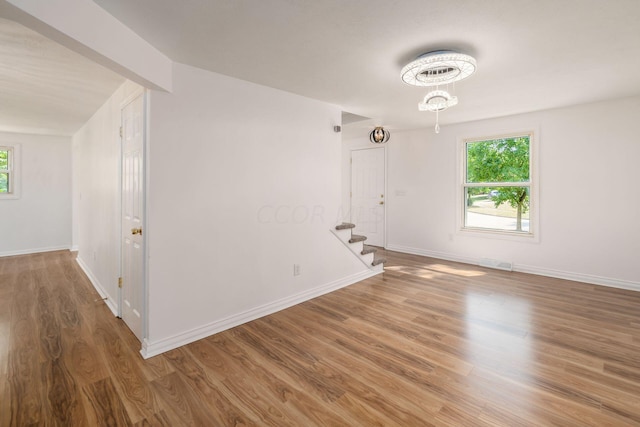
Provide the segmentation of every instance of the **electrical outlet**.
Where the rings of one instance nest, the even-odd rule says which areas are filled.
[[[298,264],[294,264],[293,267],[293,275],[296,276],[300,275],[300,265]]]

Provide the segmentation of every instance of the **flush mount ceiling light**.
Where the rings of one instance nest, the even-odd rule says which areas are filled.
[[[424,98],[423,102],[419,103],[418,106],[419,111],[425,111],[436,112],[441,111],[453,106],[457,105],[459,99],[455,96],[450,95],[447,91],[441,90],[435,90],[428,93]]]
[[[404,82],[411,85],[420,86],[433,86],[449,84],[464,79],[474,73],[476,69],[476,62],[474,58],[468,55],[446,50],[440,50],[423,54],[416,59],[405,66],[401,72],[401,77]]]
[[[475,59],[468,55],[448,50],[439,50],[423,54],[405,66],[401,71],[401,77],[404,83],[421,87],[436,86],[436,90],[429,92],[418,106],[419,111],[428,111],[436,113],[435,133],[439,133],[440,129],[439,122],[439,112],[458,104],[458,98],[449,94],[449,85],[466,78],[475,72],[477,67]],[[446,86],[446,90],[439,90],[440,85]]]
[[[373,143],[379,144],[388,142],[390,138],[390,133],[381,126],[378,126],[373,129],[369,135],[369,140]]]

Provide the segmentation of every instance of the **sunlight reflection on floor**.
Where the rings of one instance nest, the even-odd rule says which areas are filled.
[[[533,381],[530,373],[535,371],[535,350],[529,337],[529,330],[532,322],[530,304],[527,300],[507,295],[500,295],[500,303],[485,295],[468,292],[465,298],[466,305],[465,309],[466,349],[468,357],[478,367],[475,371],[479,376],[470,376],[468,385],[481,391],[492,383],[486,381],[481,372],[486,368],[495,372],[499,372],[500,376],[517,378],[519,383],[527,383]],[[530,402],[527,398],[523,398],[528,392],[526,388],[518,387],[519,401]],[[502,384],[509,384],[508,380]]]
[[[385,270],[389,270],[407,274],[409,274],[424,278],[428,278],[436,277],[438,276],[433,272],[450,274],[465,277],[476,277],[485,275],[486,273],[482,271],[470,269],[463,269],[458,267],[454,267],[442,264],[426,264],[419,267],[405,266],[385,266]]]

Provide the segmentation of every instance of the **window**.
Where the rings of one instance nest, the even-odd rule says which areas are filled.
[[[17,198],[18,189],[16,180],[17,174],[16,168],[17,162],[17,152],[19,147],[4,146],[0,146],[0,199],[13,198]]]
[[[0,193],[7,193],[11,194],[12,192],[13,175],[12,171],[13,167],[13,149],[10,147],[4,147],[0,146]]]
[[[533,132],[494,138],[468,139],[463,142],[463,181],[462,185],[463,209],[463,230],[476,231],[492,231],[498,233],[525,236],[533,236],[532,206],[534,194],[532,190],[532,148]]]

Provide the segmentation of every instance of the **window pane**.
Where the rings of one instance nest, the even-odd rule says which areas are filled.
[[[465,187],[465,227],[507,231],[530,232],[529,219],[530,187],[516,187],[496,186],[487,188],[471,187]]]
[[[9,191],[9,174],[7,173],[0,173],[0,193],[8,193]]]
[[[9,152],[6,150],[0,150],[0,170],[7,170],[8,168],[8,164]]]
[[[530,177],[529,168],[529,136],[505,138],[466,143],[466,179],[468,183],[491,182],[529,182]]]

